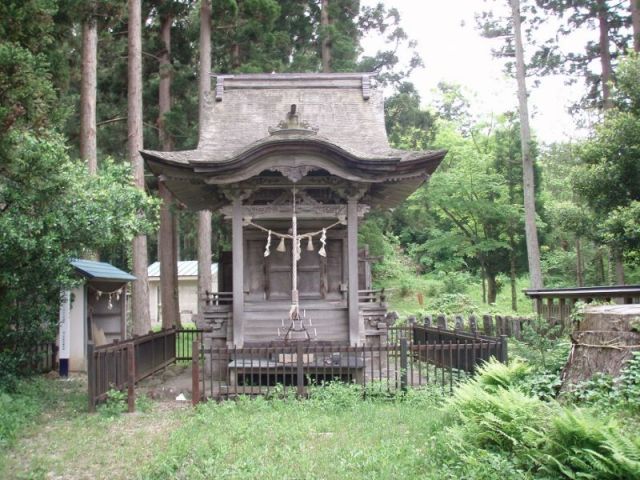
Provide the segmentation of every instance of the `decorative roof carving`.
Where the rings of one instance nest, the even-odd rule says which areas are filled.
[[[297,112],[297,104],[292,104],[289,111],[286,115],[285,120],[279,122],[276,127],[269,127],[268,131],[270,135],[290,135],[294,134],[299,135],[315,135],[319,129],[318,127],[313,127],[306,121],[301,121]]]

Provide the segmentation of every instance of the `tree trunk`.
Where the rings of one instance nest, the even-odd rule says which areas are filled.
[[[517,312],[518,308],[517,301],[517,287],[516,283],[517,279],[516,260],[516,247],[514,237],[511,233],[509,237],[510,248],[510,252],[509,256],[510,262],[510,276],[511,296],[512,310]]]
[[[595,258],[594,264],[595,263],[597,279],[597,283],[601,285],[608,283],[605,277],[605,273],[604,256],[601,248],[597,248]]]
[[[576,246],[576,278],[578,286],[580,287],[584,286],[583,261],[582,254],[581,240],[579,236],[576,236],[575,244]]]
[[[331,42],[329,34],[330,21],[329,16],[329,0],[321,0],[321,49],[322,71],[329,74],[331,71]]]
[[[97,173],[97,150],[96,127],[96,106],[97,84],[97,22],[95,16],[90,16],[82,24],[82,61],[80,104],[80,156],[82,160],[86,161],[89,173],[93,175]]]
[[[640,52],[640,15],[639,0],[630,0],[630,7],[632,20],[633,36],[634,41],[633,42],[635,52]]]
[[[211,85],[210,73],[211,69],[211,7],[210,0],[202,0],[200,15],[200,56],[199,89],[199,126],[201,134],[204,123],[203,121],[207,96],[210,91]],[[198,217],[198,314],[202,314],[204,310],[204,296],[211,287],[211,211],[200,211]]]
[[[536,222],[534,166],[530,151],[531,136],[530,132],[525,73],[524,54],[521,29],[520,0],[510,0],[511,2],[516,51],[516,59],[519,108],[520,118],[521,144],[523,168],[523,184],[525,219],[525,230],[530,278],[530,286],[534,289],[539,289],[543,287],[543,283],[540,260],[540,254]]]
[[[492,272],[487,272],[487,300],[489,304],[495,304],[497,296],[497,291],[496,274]]]
[[[602,83],[603,107],[605,111],[609,110],[613,105],[611,97],[612,72],[611,57],[609,47],[609,27],[607,17],[608,8],[607,10],[606,0],[597,0],[598,10],[598,17],[600,38],[599,42],[602,71],[601,78]]]
[[[160,30],[162,45],[162,50],[159,56],[159,107],[158,126],[160,143],[163,151],[172,151],[174,148],[173,139],[166,127],[166,116],[171,108],[171,97],[172,67],[170,58],[171,54],[171,27],[173,19],[172,15],[164,15],[160,21]]]
[[[622,253],[618,251],[613,251],[612,256],[614,261],[615,275],[616,285],[625,285],[625,276],[623,258]]]
[[[481,269],[482,287],[482,302],[486,304],[487,303],[486,286],[486,272],[484,267],[482,265]]]
[[[171,193],[166,187],[164,180],[159,181],[159,192],[162,203],[160,214],[159,250],[162,316],[162,325],[164,329],[181,326],[180,317],[177,267],[176,238],[176,215],[172,209],[173,197]],[[159,112],[158,123],[160,140],[163,151],[170,151],[174,148],[173,139],[166,128],[166,116],[171,107],[171,34],[172,16],[168,14],[161,17],[160,22],[160,31],[163,47],[159,57]]]
[[[141,37],[141,0],[129,0],[128,7],[128,148],[128,156],[131,163],[135,185],[144,191],[144,168],[140,151],[143,147],[142,94],[142,60]],[[139,235],[134,238],[132,246],[133,268],[133,274],[136,278],[132,286],[132,307],[133,333],[140,335],[146,333],[151,329],[149,311],[147,241],[146,235]]]

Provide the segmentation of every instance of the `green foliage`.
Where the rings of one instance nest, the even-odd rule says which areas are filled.
[[[619,401],[617,389],[614,388],[614,380],[612,376],[606,374],[598,373],[593,375],[591,379],[580,383],[571,391],[569,395],[572,401],[577,404],[583,404],[608,408],[614,403]]]
[[[119,390],[112,387],[107,393],[106,401],[98,406],[98,412],[103,416],[107,418],[113,418],[127,411],[127,393],[123,390]]]
[[[40,414],[46,403],[51,398],[48,394],[48,387],[45,382],[40,379],[19,380],[14,391],[9,392],[0,388],[0,450],[8,448],[13,445],[21,432],[28,425]]]
[[[614,379],[611,375],[598,373],[588,380],[580,383],[568,394],[568,400],[578,404],[595,407],[605,410],[627,408],[636,411],[640,408],[640,352],[633,352],[632,358],[627,361],[622,369],[618,378]]]
[[[628,438],[619,431],[620,427],[613,422],[604,422],[581,410],[565,409],[554,417],[544,437],[544,453],[537,460],[541,471],[553,476],[560,476],[568,478],[588,478],[599,479],[640,478],[640,440]]]
[[[530,367],[526,364],[516,359],[512,361],[507,365],[498,361],[493,357],[478,369],[475,383],[483,389],[487,391],[492,392],[502,389],[507,389],[519,385],[527,376],[530,372]]]
[[[461,293],[441,293],[430,303],[430,310],[440,313],[449,314],[470,314],[479,312],[479,307],[471,300],[469,296]]]
[[[447,406],[453,413],[455,419],[463,424],[464,439],[481,448],[495,448],[508,452],[513,452],[519,449],[527,448],[536,439],[531,430],[541,427],[549,408],[546,404],[515,389],[496,388],[490,384],[486,385],[480,382],[471,381],[457,389]]]
[[[0,342],[14,347],[3,351],[0,357],[18,358],[29,346],[51,339],[57,320],[60,289],[71,286],[76,279],[69,263],[70,259],[79,257],[89,250],[95,250],[131,240],[136,233],[150,231],[154,227],[157,203],[133,186],[127,167],[105,161],[98,176],[87,176],[84,166],[67,158],[62,139],[54,134],[36,136],[30,133],[13,129],[2,141],[10,157],[0,173],[0,203],[3,207],[0,217]],[[10,360],[3,358],[0,362],[5,365]],[[0,376],[8,372],[3,370]]]
[[[621,372],[618,382],[617,387],[621,397],[629,406],[636,409],[640,409],[640,352],[632,352],[632,359],[628,360]]]

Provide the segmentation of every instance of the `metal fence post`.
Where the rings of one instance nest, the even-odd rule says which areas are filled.
[[[407,377],[408,355],[408,342],[406,338],[402,338],[400,341],[400,374],[401,389],[403,392],[407,390]]]
[[[96,410],[95,394],[96,386],[96,379],[94,351],[94,346],[92,341],[87,342],[87,366],[88,388],[88,411],[93,414]]]
[[[135,412],[135,371],[136,367],[135,362],[135,354],[134,347],[133,343],[129,343],[127,347],[127,366],[128,364],[127,373],[128,401],[128,409],[129,413]]]
[[[200,367],[199,360],[199,345],[198,341],[193,341],[192,344],[192,405],[195,406],[200,402],[200,393],[199,368]]]
[[[303,359],[303,346],[300,342],[296,344],[296,363],[297,391],[297,396],[301,399],[304,395],[304,382]]]
[[[500,338],[500,361],[505,364],[508,364],[508,336],[506,335],[501,335]]]

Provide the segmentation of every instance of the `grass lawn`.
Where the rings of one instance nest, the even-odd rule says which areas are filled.
[[[566,478],[640,479],[640,441],[636,410],[607,405],[581,409],[551,401],[545,402],[525,393],[527,383],[524,364],[515,362],[508,367],[495,362],[484,367],[482,374],[458,388],[450,401],[436,390],[410,390],[404,397],[363,399],[359,388],[333,384],[312,392],[310,400],[247,398],[219,403],[209,402],[194,409],[186,404],[141,402],[148,407],[134,414],[106,415],[110,409],[91,415],[85,413],[86,396],[83,381],[39,380],[28,394],[5,395],[4,405],[21,405],[0,418],[11,426],[0,430],[0,478],[5,479],[322,479],[492,479]],[[40,388],[47,393],[40,398],[28,400]],[[26,415],[16,421],[22,407]]]
[[[113,417],[85,414],[84,384],[80,381],[45,380],[44,385],[56,400],[43,406],[43,411],[19,431],[18,439],[0,453],[0,479],[38,479],[53,478],[76,479],[197,479],[201,478],[264,479],[460,478],[466,467],[452,460],[450,466],[443,462],[443,456],[458,455],[441,441],[441,414],[436,407],[443,399],[437,394],[412,397],[404,401],[362,401],[356,390],[342,389],[311,401],[267,401],[263,399],[204,404],[195,410],[187,406],[155,402],[148,413],[123,414]]]

